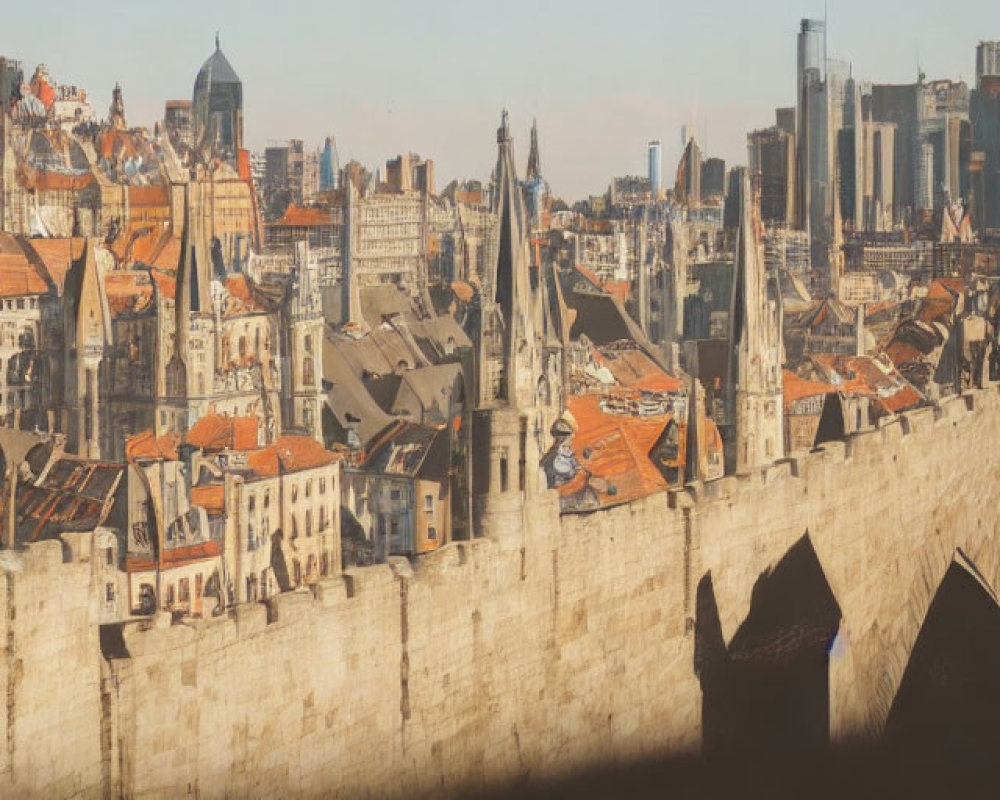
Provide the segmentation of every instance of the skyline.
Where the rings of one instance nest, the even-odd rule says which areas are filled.
[[[55,81],[85,87],[98,115],[105,115],[115,81],[121,82],[130,125],[153,126],[168,99],[190,99],[195,74],[214,48],[215,32],[244,85],[248,147],[261,151],[268,141],[297,138],[316,148],[328,134],[336,137],[342,164],[354,158],[373,170],[398,153],[412,151],[435,160],[440,187],[453,178],[486,178],[493,165],[493,134],[502,108],[509,109],[519,169],[523,171],[532,117],[538,119],[543,171],[554,193],[571,202],[604,191],[613,175],[646,173],[646,141],[663,141],[664,183],[670,186],[680,151],[680,126],[693,127],[703,151],[733,164],[746,162],[746,132],[773,124],[773,108],[794,103],[795,39],[800,18],[825,14],[821,3],[775,3],[752,9],[725,2],[699,8],[664,8],[648,0],[619,3],[610,11],[598,2],[553,2],[540,9],[520,0],[508,3],[503,13],[492,8],[463,6],[461,17],[449,12],[454,3],[431,0],[415,15],[395,0],[385,0],[360,8],[311,8],[311,3],[285,2],[279,15],[262,4],[215,3],[209,11],[188,0],[125,19],[126,32],[110,35],[107,20],[120,17],[125,4],[104,0],[86,8],[66,4],[64,32],[41,28],[24,8],[7,13],[18,43],[6,42],[1,52],[22,62],[28,76],[37,63],[46,63]],[[977,24],[989,8],[985,2],[970,3],[961,16],[926,1],[881,3],[877,13],[861,2],[830,4],[829,57],[852,61],[857,78],[879,84],[915,81],[918,57],[926,77],[974,80],[974,45],[994,35]],[[113,39],[116,46],[96,49],[93,43]],[[755,70],[740,69],[752,57]]]

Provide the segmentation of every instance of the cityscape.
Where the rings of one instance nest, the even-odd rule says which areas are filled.
[[[685,126],[672,145],[654,131],[631,131],[645,174],[608,175],[604,193],[570,198],[548,180],[545,114],[520,131],[502,107],[481,140],[495,155],[477,177],[436,174],[434,153],[393,152],[371,165],[349,158],[333,129],[321,142],[294,138],[248,148],[241,67],[209,30],[204,63],[191,65],[191,96],[164,100],[159,120],[133,120],[123,86],[85,87],[10,53],[0,56],[0,587],[0,681],[6,690],[0,797],[463,796],[544,789],[551,782],[654,762],[771,763],[861,742],[976,781],[994,772],[1000,650],[1000,521],[992,509],[1000,462],[987,441],[1000,430],[1000,41],[969,42],[974,80],[915,72],[910,83],[880,83],[829,55],[826,19],[791,20],[786,39],[796,92],[764,128],[746,131],[746,160],[731,164],[710,149],[703,126]]]

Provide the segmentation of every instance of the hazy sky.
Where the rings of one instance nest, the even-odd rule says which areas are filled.
[[[795,38],[801,16],[823,16],[823,1],[663,0],[367,0],[342,2],[181,0],[163,2],[51,0],[43,6],[24,1],[4,7],[0,53],[22,60],[29,75],[39,61],[47,64],[55,82],[84,86],[103,117],[116,79],[122,83],[129,122],[149,125],[161,116],[165,99],[190,98],[195,74],[213,50],[215,30],[221,30],[222,47],[244,84],[246,140],[253,150],[270,140],[297,137],[316,147],[327,134],[336,135],[342,162],[354,157],[373,168],[399,152],[413,151],[435,160],[439,188],[453,177],[486,177],[495,159],[495,132],[502,107],[509,107],[520,169],[524,169],[531,118],[538,118],[543,171],[555,192],[571,200],[605,190],[611,175],[645,172],[646,140],[659,137],[664,145],[665,180],[670,182],[680,150],[680,126],[691,125],[711,154],[745,163],[745,132],[772,124],[774,107],[794,103]],[[829,56],[853,61],[855,77],[880,82],[913,81],[918,57],[928,77],[974,78],[974,51],[978,40],[1000,38],[995,0],[829,0]]]

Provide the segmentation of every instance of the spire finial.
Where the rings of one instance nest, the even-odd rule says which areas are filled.
[[[216,49],[219,50],[221,49],[220,42],[220,35],[218,30],[217,29],[215,36]]]
[[[508,110],[503,109],[502,114],[501,126],[498,130],[498,143],[510,142]]]

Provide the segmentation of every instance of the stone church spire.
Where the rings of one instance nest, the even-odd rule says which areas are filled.
[[[541,178],[541,170],[538,137],[537,120],[533,118],[530,140],[530,148],[526,173],[526,182],[531,182]]]

